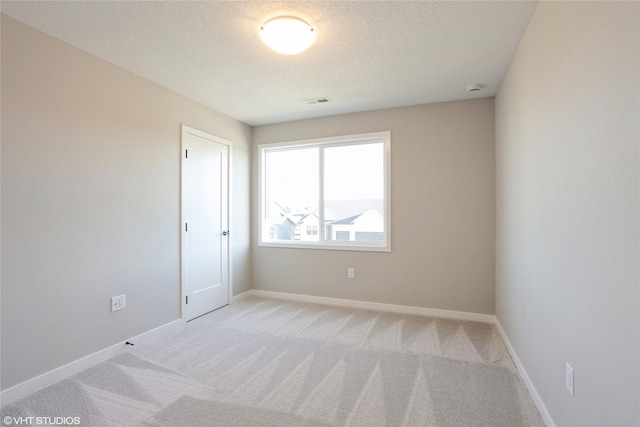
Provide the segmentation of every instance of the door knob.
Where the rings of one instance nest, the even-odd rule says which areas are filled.
[[[223,230],[221,234],[224,236],[226,236],[230,234],[228,230],[225,230],[224,232]]]

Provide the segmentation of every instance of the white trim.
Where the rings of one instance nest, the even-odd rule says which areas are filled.
[[[391,248],[384,247],[368,246],[367,243],[351,241],[347,242],[348,244],[343,244],[346,242],[339,241],[333,241],[337,243],[330,244],[314,243],[299,243],[299,241],[286,241],[274,241],[262,242],[257,245],[260,247],[283,248],[292,249],[306,249],[327,250],[350,251],[373,252],[380,252],[387,253],[391,252]]]
[[[249,290],[242,293],[231,298],[231,304],[235,303],[241,300],[249,297],[253,295],[253,294],[252,290]]]
[[[446,310],[400,305],[334,298],[287,293],[262,290],[251,290],[242,294],[243,295],[247,294],[261,297],[301,302],[336,306],[390,312],[404,314],[422,315],[427,316],[491,323],[495,323],[495,316],[486,314],[474,313]]]
[[[185,153],[185,135],[190,134],[196,136],[224,145],[228,146],[227,160],[227,229],[232,231],[232,220],[233,216],[231,212],[232,206],[232,161],[233,145],[232,141],[210,134],[182,124],[181,129],[180,195],[180,286],[181,292],[180,296],[181,318],[183,324],[187,323],[186,314],[186,281],[184,277],[183,259],[184,253],[184,226],[185,221],[183,197],[184,192],[183,183],[183,176],[185,157],[182,153]],[[227,237],[227,267],[228,295],[227,304],[231,304],[233,291],[232,235],[231,231]]]
[[[547,427],[556,427],[556,425],[552,418],[543,401],[520,360],[515,350],[510,342],[506,333],[502,327],[497,317],[495,320],[495,324],[500,335],[514,363],[538,410],[544,422]]]
[[[108,347],[52,370],[2,391],[0,394],[0,401],[5,405],[15,401],[58,381],[65,379],[86,369],[96,365],[109,359],[117,354],[126,347],[125,341],[130,341],[138,344],[171,332],[179,328],[182,324],[180,318],[170,322],[117,344]]]
[[[229,233],[227,236],[227,242],[228,246],[227,250],[228,266],[227,270],[228,278],[228,303],[230,304],[232,300],[233,290],[233,261],[232,263],[233,255],[233,236],[236,235],[231,233],[234,227],[232,211],[233,201],[233,181],[232,177],[233,153],[233,142],[226,140],[228,145],[227,162],[227,175],[228,173],[227,182],[227,229]]]
[[[258,247],[264,247],[302,249],[338,250],[374,252],[392,252],[391,221],[391,131],[381,131],[376,132],[290,141],[258,144],[258,187],[259,191],[258,200]],[[384,242],[361,242],[328,240],[324,234],[324,218],[325,208],[323,184],[324,170],[324,148],[331,146],[345,146],[363,144],[368,143],[383,143],[384,151]],[[319,171],[320,175],[319,184],[319,242],[302,241],[272,240],[264,239],[263,225],[266,213],[265,208],[266,181],[264,176],[266,165],[266,151],[292,150],[306,147],[320,147],[319,164]]]

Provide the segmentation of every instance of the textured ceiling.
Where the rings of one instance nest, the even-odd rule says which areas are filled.
[[[128,2],[102,1],[56,2],[1,1],[2,12],[31,26],[250,125],[256,125],[374,109],[490,96],[494,95],[537,3],[527,1],[237,1],[150,1]],[[310,49],[296,56],[281,56],[261,43],[258,32],[261,24],[277,15],[292,15],[304,19],[317,29],[317,41]],[[310,105],[303,100],[327,96],[332,102]],[[472,94],[466,93],[466,86],[473,83],[482,84],[482,90]]]

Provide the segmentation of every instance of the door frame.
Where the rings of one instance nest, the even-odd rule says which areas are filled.
[[[228,146],[227,163],[227,229],[232,231],[232,217],[231,213],[232,199],[232,142],[217,136],[196,129],[183,124],[181,125],[180,174],[180,282],[180,301],[181,313],[180,315],[183,326],[187,322],[186,315],[186,283],[184,263],[185,241],[185,216],[184,195],[185,191],[184,186],[185,152],[185,141],[188,134],[199,137],[224,145]],[[232,248],[232,236],[230,232],[226,239],[227,249],[227,267],[228,299],[227,304],[231,303],[233,293]]]

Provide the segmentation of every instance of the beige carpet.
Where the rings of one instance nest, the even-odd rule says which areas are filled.
[[[1,408],[1,417],[78,417],[82,425],[217,426],[538,426],[544,425],[494,326],[489,324],[289,302],[251,297],[197,319],[172,334],[127,348],[112,359]]]

